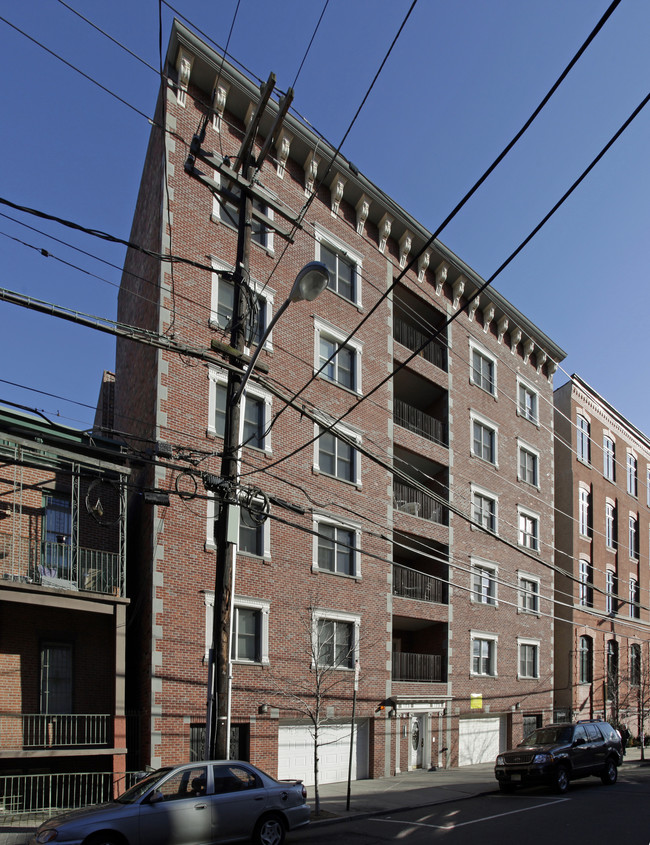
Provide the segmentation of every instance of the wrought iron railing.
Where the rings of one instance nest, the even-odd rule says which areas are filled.
[[[3,749],[27,750],[86,747],[109,747],[112,743],[112,716],[105,714],[18,714],[3,713],[0,717],[0,735]]]
[[[395,318],[393,322],[393,336],[395,340],[413,352],[420,348],[429,339],[427,335],[413,326],[402,320]],[[435,341],[430,341],[422,350],[419,354],[428,361],[444,371],[447,371],[447,352],[445,348]]]
[[[79,547],[75,549],[72,544],[48,541],[37,542],[29,538],[19,537],[9,534],[0,534],[0,578],[62,589],[88,591],[114,595],[124,595],[124,578],[119,553]]]
[[[448,523],[448,508],[441,503],[436,501],[424,493],[401,482],[395,481],[393,485],[394,508],[399,511],[444,525]]]
[[[402,652],[392,652],[392,681],[421,682],[442,682],[442,655],[406,653]]]
[[[394,406],[394,420],[396,424],[420,435],[431,441],[444,446],[448,446],[447,424],[420,410],[402,400],[396,399]]]
[[[393,563],[393,594],[397,596],[435,603],[447,603],[447,585],[443,580],[415,570]]]

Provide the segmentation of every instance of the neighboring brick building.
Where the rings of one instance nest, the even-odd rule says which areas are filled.
[[[360,661],[355,775],[373,777],[422,766],[463,764],[491,759],[527,727],[551,716],[553,701],[553,451],[552,376],[564,352],[494,290],[469,301],[483,280],[440,243],[429,247],[372,315],[368,313],[431,235],[341,156],[330,166],[334,151],[305,124],[290,116],[258,178],[272,202],[282,201],[296,214],[310,200],[302,228],[289,246],[262,224],[253,227],[250,289],[263,327],[287,297],[298,269],[314,258],[328,263],[334,282],[313,304],[297,303],[278,323],[260,358],[269,371],[265,384],[250,380],[247,394],[241,479],[276,498],[270,518],[260,527],[243,514],[236,572],[232,715],[234,751],[275,774],[312,778],[311,744],[305,712],[290,693],[309,699],[315,687],[311,645],[327,632],[342,663],[329,676],[337,682],[324,703],[330,723],[320,762],[322,780],[346,778],[355,659]],[[214,501],[200,483],[201,472],[219,474],[225,377],[216,352],[207,363],[119,339],[116,358],[115,426],[136,449],[157,459],[136,471],[139,481],[171,492],[171,505],[133,509],[132,575],[130,704],[149,720],[141,735],[140,764],[172,763],[201,753],[215,568]],[[118,319],[206,350],[227,336],[233,285],[222,275],[233,269],[237,236],[231,209],[184,171],[190,141],[211,102],[215,103],[202,148],[234,157],[260,89],[177,22],[171,34],[167,71],[178,82],[164,87],[155,118],[169,129],[166,139],[153,127],[130,239],[153,253],[170,251],[214,269],[164,264],[144,252],[128,251],[119,298]],[[312,412],[332,421],[351,409],[339,429],[347,438],[318,438]],[[299,397],[304,413],[286,408],[274,388]],[[273,99],[262,122],[258,150],[278,108]],[[307,384],[331,353],[346,342],[323,373]]]
[[[648,547],[650,520],[650,441],[580,377],[574,374],[570,381],[555,391],[556,470],[556,562],[558,570],[568,573],[567,577],[556,576],[558,626],[556,636],[556,706],[571,711],[576,718],[606,717],[616,724],[626,724],[633,735],[639,735],[639,711],[650,706],[648,667],[648,642],[650,630]]]
[[[0,421],[0,685],[0,813],[20,813],[70,805],[71,794],[78,800],[106,800],[124,786],[126,744],[125,731],[125,621],[126,485],[128,474],[121,449],[110,441],[1,406]]]

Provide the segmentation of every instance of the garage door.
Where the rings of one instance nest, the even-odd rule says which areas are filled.
[[[314,785],[314,749],[313,734],[309,727],[303,725],[282,725],[279,729],[279,749],[278,778],[299,778],[307,785]],[[350,746],[350,723],[333,723],[321,727],[319,734],[319,783],[326,783],[346,781],[348,777]],[[355,732],[355,747],[352,763],[352,779],[368,777],[368,721],[360,721]]]
[[[502,740],[504,736],[504,723],[502,717],[490,718],[459,719],[459,766],[471,765],[482,763],[493,763],[499,753],[503,749]]]

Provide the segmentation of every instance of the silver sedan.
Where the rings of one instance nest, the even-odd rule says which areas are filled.
[[[234,761],[195,762],[154,771],[111,803],[71,811],[43,823],[30,841],[30,845],[138,845],[204,845],[251,840],[257,845],[282,845],[286,831],[308,824],[310,814],[305,786],[299,781],[278,781],[246,762]]]

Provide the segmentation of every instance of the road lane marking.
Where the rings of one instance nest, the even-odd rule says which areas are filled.
[[[388,817],[380,818],[371,818],[370,821],[381,822],[388,822],[396,824],[400,824],[406,827],[422,827],[443,830],[453,830],[465,826],[501,818],[510,815],[544,808],[554,804],[561,803],[571,800],[568,798],[549,799],[546,803],[483,817],[476,819],[462,822],[443,825],[439,825],[422,822],[410,822],[402,821]]]

